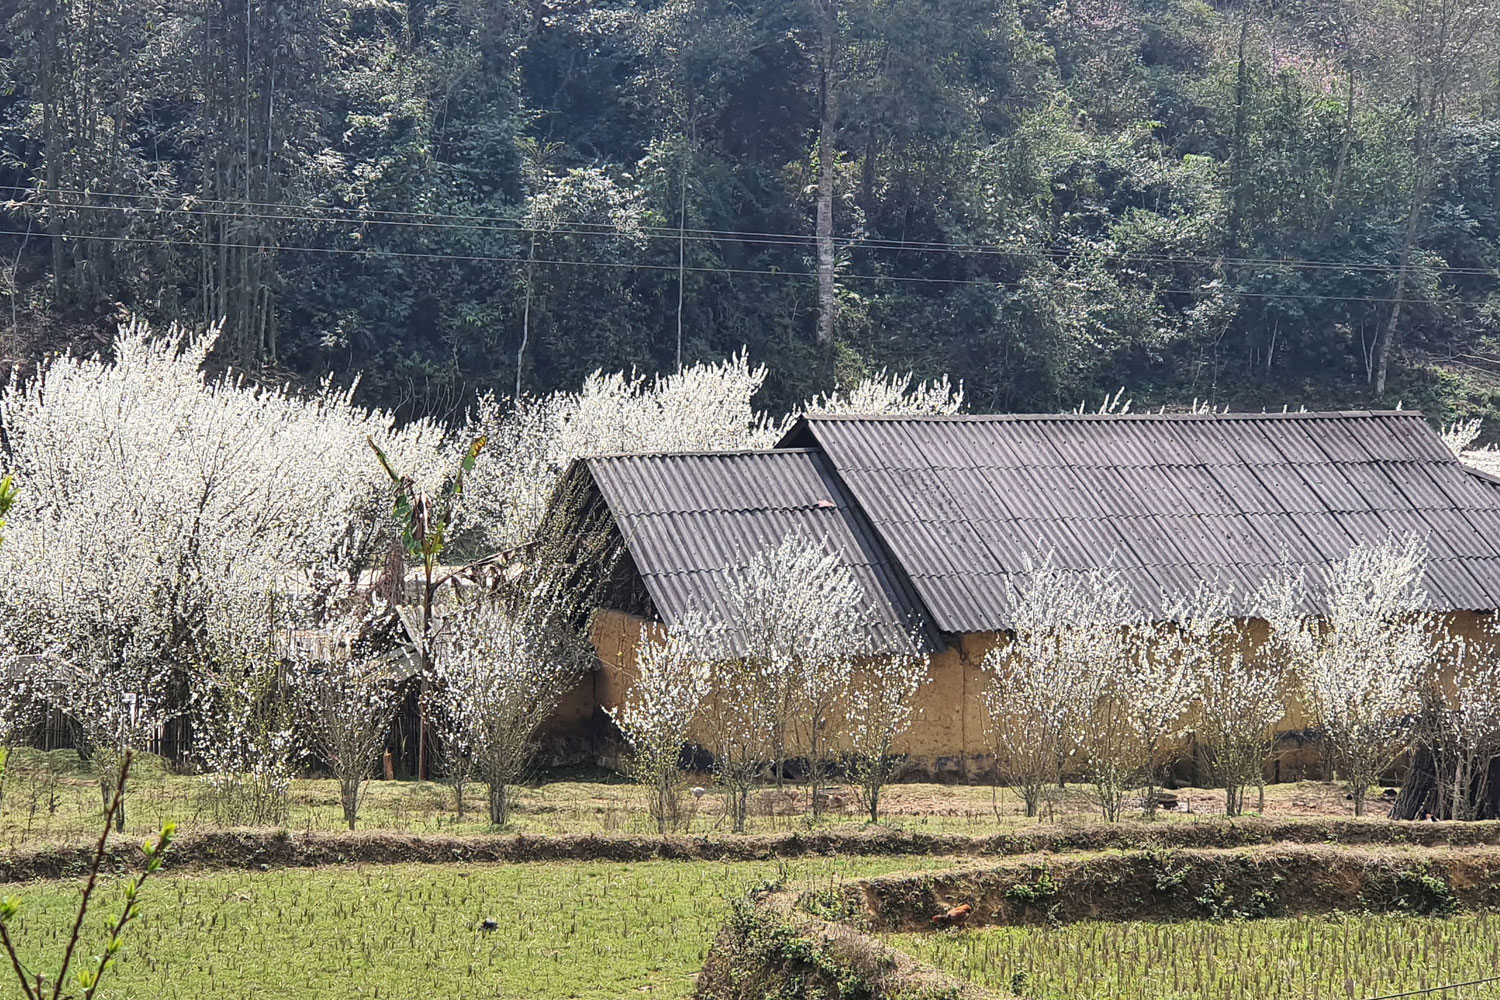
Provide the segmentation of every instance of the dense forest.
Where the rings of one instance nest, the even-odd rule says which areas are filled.
[[[23,363],[57,350],[97,350],[121,313],[223,327],[218,362],[275,381],[362,377],[360,396],[408,415],[452,413],[481,388],[504,395],[575,386],[593,368],[667,370],[741,349],[771,369],[763,404],[782,407],[881,367],[962,378],[972,408],[1059,410],[1124,384],[1139,402],[1421,407],[1445,418],[1500,409],[1500,21],[1490,0],[434,0],[2,0],[0,22],[0,359]]]

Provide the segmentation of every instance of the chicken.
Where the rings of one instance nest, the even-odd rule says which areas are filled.
[[[966,903],[949,909],[945,912],[932,917],[931,922],[936,927],[941,928],[961,926],[971,914],[973,907]]]

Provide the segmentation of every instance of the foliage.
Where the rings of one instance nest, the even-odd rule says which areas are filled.
[[[838,5],[710,0],[369,6],[345,0],[310,5],[101,1],[87,5],[19,5],[4,16],[12,46],[0,74],[10,109],[0,127],[11,323],[28,358],[57,350],[118,305],[183,323],[225,318],[218,358],[268,376],[366,372],[366,397],[411,415],[460,411],[475,388],[515,395],[576,386],[594,369],[668,373],[742,349],[767,366],[768,403],[778,411],[882,368],[962,375],[966,396],[986,409],[1053,409],[1130,383],[1145,401],[1207,397],[1248,406],[1296,394],[1351,405],[1428,396],[1445,420],[1492,407],[1497,252],[1495,10],[1486,0],[1211,6],[1187,0],[1125,0],[1048,6],[953,0],[938,19],[919,0],[843,0]],[[833,344],[821,344],[817,269],[831,275]]]

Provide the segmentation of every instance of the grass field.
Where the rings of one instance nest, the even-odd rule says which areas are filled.
[[[829,880],[951,864],[951,859],[895,858],[752,863],[531,864],[506,866],[380,866],[162,877],[146,886],[142,921],[133,928],[105,996],[205,1000],[462,997],[600,1000],[628,996],[685,998],[732,898],[769,879]],[[62,882],[33,884],[11,890],[25,901],[13,928],[25,954],[40,968],[56,967],[80,886]],[[89,925],[85,947],[100,947],[104,922],[121,900],[123,883],[114,881],[98,896],[101,905]],[[0,998],[20,997],[5,973]],[[484,919],[498,921],[496,932],[481,931]]]
[[[979,985],[1040,1000],[1359,1000],[1500,975],[1500,914],[1478,914],[1440,918],[1349,914],[1250,921],[1162,923],[1083,923],[1060,928],[996,928],[894,935],[886,939],[901,950]],[[1498,1000],[1500,981],[1432,994],[1450,1000]]]
[[[40,752],[14,750],[0,797],[0,848],[40,842],[76,842],[96,837],[100,813],[99,790],[90,768],[71,751]],[[654,833],[640,788],[601,771],[551,776],[519,790],[510,831],[536,835],[562,833]],[[886,792],[883,823],[917,830],[977,834],[1036,825],[1022,815],[1019,798],[1003,788],[996,797],[988,786],[897,784]],[[492,833],[483,810],[483,786],[470,787],[465,819],[457,818],[452,788],[436,782],[372,781],[361,816],[360,829],[419,833]],[[171,818],[186,832],[212,827],[213,811],[200,778],[169,773],[157,762],[141,759],[133,771],[127,803],[128,833],[145,837]],[[335,781],[299,778],[293,785],[287,829],[333,831],[344,829]],[[1280,817],[1349,815],[1349,808],[1336,786],[1310,782],[1268,786],[1267,815]],[[748,832],[770,833],[809,828],[805,790],[790,788],[782,795],[767,788],[755,798]],[[1046,820],[1062,825],[1093,824],[1099,819],[1087,787],[1075,785],[1060,795],[1057,812]],[[728,833],[719,796],[711,789],[689,821],[687,833]],[[1221,791],[1184,789],[1179,793],[1195,812],[1164,817],[1174,823],[1214,817],[1223,803]],[[850,800],[823,821],[823,826],[854,826],[865,820]]]

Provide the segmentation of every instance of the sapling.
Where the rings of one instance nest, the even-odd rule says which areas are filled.
[[[1326,613],[1308,614],[1302,609],[1302,579],[1291,573],[1272,579],[1263,590],[1274,639],[1295,670],[1302,693],[1346,781],[1356,817],[1363,814],[1368,791],[1412,744],[1411,718],[1416,709],[1423,677],[1451,650],[1452,638],[1438,616],[1426,610],[1426,595],[1421,585],[1426,559],[1426,547],[1415,536],[1353,547],[1347,556],[1327,569],[1321,590],[1326,596]]]
[[[348,828],[354,831],[368,781],[373,774],[397,710],[400,685],[389,658],[378,656],[364,645],[359,615],[333,624],[322,637],[326,640],[295,651],[290,663],[290,682],[304,741],[318,761],[332,772],[339,784],[341,809]]]
[[[930,658],[919,651],[921,637],[913,634],[908,647],[874,653],[861,657],[853,667],[847,691],[843,742],[846,748],[847,770],[857,787],[860,801],[872,823],[878,823],[883,790],[895,772],[900,760],[895,751],[896,742],[908,731],[915,716],[917,694],[930,677]]]
[[[679,761],[708,685],[709,675],[706,659],[717,645],[717,637],[700,616],[688,614],[658,636],[646,639],[639,647],[636,660],[637,676],[620,707],[610,712],[631,750],[628,772],[649,789],[649,812],[661,834],[677,829],[682,813],[679,797],[682,775]]]
[[[140,891],[149,878],[160,869],[175,836],[176,825],[169,821],[162,826],[155,841],[147,841],[142,847],[146,862],[144,869],[126,884],[122,909],[110,924],[105,945],[87,966],[74,973],[72,988],[77,991],[65,994],[90,905],[106,860],[109,834],[114,827],[117,812],[123,808],[124,795],[133,755],[126,751],[116,774],[110,801],[106,808],[102,831],[96,843],[88,874],[59,967],[51,977],[32,971],[22,960],[10,931],[10,924],[21,911],[23,900],[8,896],[0,899],[0,945],[5,951],[12,972],[25,1000],[59,1000],[66,995],[91,1000],[96,997],[107,973],[113,968],[122,947],[124,931],[140,915]]]

